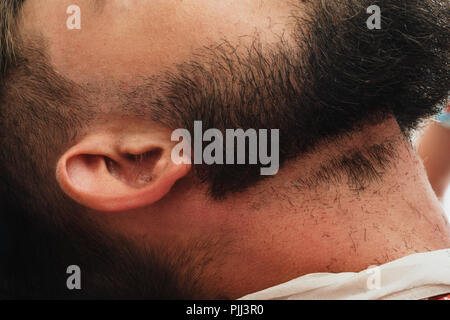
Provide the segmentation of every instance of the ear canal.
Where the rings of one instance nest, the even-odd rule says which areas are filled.
[[[155,149],[153,150],[139,154],[127,154],[123,155],[119,162],[113,160],[107,157],[105,159],[106,167],[112,176],[121,181],[134,188],[140,188],[144,187],[153,180],[155,174],[154,169],[162,154],[162,149]]]

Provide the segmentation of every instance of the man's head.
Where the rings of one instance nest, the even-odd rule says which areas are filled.
[[[215,278],[226,254],[238,240],[240,217],[232,213],[237,202],[249,202],[248,207],[258,207],[248,196],[269,193],[272,179],[262,179],[258,165],[192,165],[174,163],[171,158],[173,129],[185,128],[193,132],[194,121],[201,120],[205,129],[280,129],[280,165],[313,157],[315,151],[347,141],[367,127],[395,121],[405,134],[421,119],[434,113],[448,93],[449,75],[448,52],[449,46],[448,9],[443,1],[211,1],[78,1],[81,12],[81,29],[67,29],[69,1],[5,1],[0,5],[2,20],[1,38],[2,69],[0,109],[2,218],[10,230],[6,252],[10,258],[1,271],[9,278],[4,285],[6,295],[68,295],[61,270],[71,264],[80,264],[87,276],[86,296],[183,297],[221,294],[220,278],[206,285],[206,280]],[[387,141],[337,147],[332,158],[318,157],[313,172],[297,170],[292,178],[300,189],[336,182],[343,174],[357,190],[379,181],[384,169],[396,155],[396,141]],[[374,4],[381,6],[382,21],[381,30],[368,30],[366,8]]]

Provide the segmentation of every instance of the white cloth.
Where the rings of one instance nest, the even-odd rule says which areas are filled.
[[[384,299],[423,299],[443,294],[450,293],[450,248],[423,253],[413,254],[376,267],[367,269],[360,272],[328,273],[318,273],[308,274],[287,282],[243,297],[239,300],[319,300],[342,300],[346,299],[357,300]]]

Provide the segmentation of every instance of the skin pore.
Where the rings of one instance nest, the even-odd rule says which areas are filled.
[[[151,246],[190,246],[196,243],[210,243],[209,247],[200,246],[192,255],[201,256],[206,251],[214,253],[204,265],[200,279],[212,299],[213,295],[237,298],[308,273],[358,271],[374,264],[381,264],[414,253],[450,247],[450,228],[442,210],[428,182],[420,161],[402,134],[395,120],[387,119],[383,123],[365,127],[361,130],[317,146],[313,152],[285,164],[278,174],[222,201],[215,201],[208,197],[205,186],[197,182],[193,175],[182,173],[170,189],[156,201],[114,212],[89,209],[86,214],[110,231]],[[28,0],[23,9],[22,35],[40,35],[48,42],[47,52],[54,69],[75,83],[101,82],[106,80],[131,81],[137,76],[157,74],[186,60],[199,48],[226,39],[235,45],[251,43],[253,34],[258,34],[262,43],[274,42],[283,34],[289,34],[291,7],[288,1],[220,1],[202,0],[180,1],[171,0],[145,1],[78,1],[82,12],[82,30],[67,30],[65,10],[72,2],[56,0],[46,1]],[[389,143],[397,150],[389,166],[382,168],[382,178],[362,188],[355,189],[345,176],[335,177],[335,183],[305,189],[299,181],[338,154],[348,154],[359,148]],[[170,150],[170,129],[148,126],[147,120],[111,118],[84,129],[80,138],[95,136],[100,131],[105,138],[92,146],[101,149],[108,142],[127,147],[133,144],[128,138],[150,136],[164,150]],[[86,200],[69,186],[63,190],[80,203]],[[109,107],[98,103],[99,111]]]

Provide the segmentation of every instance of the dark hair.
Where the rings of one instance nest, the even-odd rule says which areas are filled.
[[[24,0],[2,0],[0,3],[0,69],[2,73],[6,71],[7,66],[11,64],[14,60],[15,55],[14,40],[14,32],[16,25],[16,19]]]
[[[170,127],[192,128],[194,120],[202,120],[204,128],[255,128],[280,128],[280,163],[311,151],[321,142],[330,141],[371,123],[376,124],[391,116],[395,118],[406,135],[424,118],[437,112],[439,103],[445,99],[450,88],[449,61],[450,13],[445,1],[415,0],[310,0],[298,4],[299,15],[294,13],[296,28],[293,35],[295,46],[281,38],[279,45],[262,50],[257,40],[250,48],[238,49],[226,43],[204,51],[191,61],[179,66],[177,72],[165,75],[166,81],[158,89],[150,107],[158,115],[157,119]],[[230,192],[242,190],[260,179],[259,166],[218,166],[195,166],[201,179],[209,184],[213,196],[219,198]],[[381,7],[382,23],[380,30],[369,30],[366,23],[369,16],[367,9],[371,4]],[[366,170],[361,164],[373,161],[366,157],[366,161],[346,161],[351,167],[342,168],[344,172],[359,172],[359,181],[370,179],[372,170]]]

